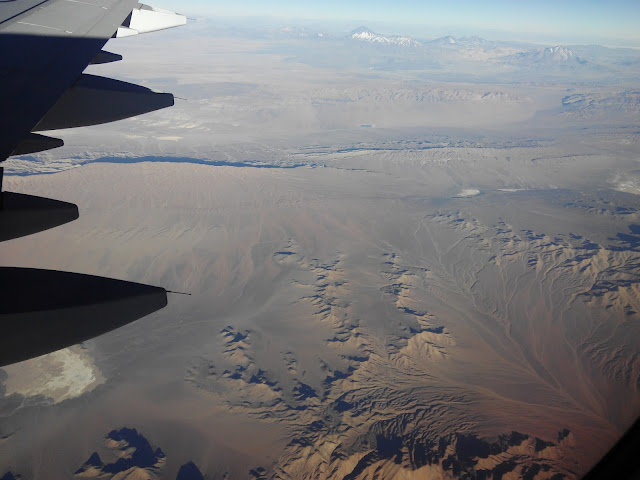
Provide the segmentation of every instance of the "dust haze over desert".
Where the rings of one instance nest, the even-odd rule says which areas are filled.
[[[174,108],[107,125],[64,131],[65,148],[6,161],[5,189],[74,202],[81,218],[67,225],[0,245],[2,265],[73,271],[157,285],[192,296],[170,295],[168,308],[78,346],[0,369],[0,474],[7,478],[406,479],[415,478],[576,479],[597,462],[638,416],[640,361],[640,50],[590,45],[546,45],[468,36],[421,37],[381,32],[365,27],[219,18],[194,20],[185,28],[107,45],[126,60],[89,70],[176,94]]]

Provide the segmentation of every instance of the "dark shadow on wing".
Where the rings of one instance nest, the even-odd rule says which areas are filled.
[[[166,291],[162,288],[135,283],[76,273],[23,268],[0,267],[0,366],[11,364],[58,350],[81,342],[123,326],[160,309],[167,305]]]
[[[0,163],[13,154],[20,154],[33,149],[32,131],[52,130],[105,123],[142,114],[173,105],[173,96],[130,83],[81,73],[94,60],[99,61],[105,56],[101,50],[108,38],[99,38],[52,35],[34,35],[7,33],[0,30],[0,103],[3,113],[0,117]],[[52,143],[46,148],[55,148],[62,143],[58,140]]]
[[[9,192],[0,192],[0,242],[25,236],[50,229],[77,219],[79,215],[77,206],[71,203],[35,196]]]

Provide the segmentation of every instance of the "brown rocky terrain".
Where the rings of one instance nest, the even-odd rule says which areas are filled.
[[[2,377],[0,472],[43,479],[43,472],[101,478],[174,477],[191,461],[206,478],[516,478],[579,478],[612,444],[638,414],[639,223],[637,195],[619,190],[609,176],[593,176],[614,160],[585,139],[584,149],[560,156],[563,145],[496,150],[450,146],[407,152],[398,149],[325,155],[327,167],[263,168],[145,162],[123,165],[101,163],[52,175],[9,177],[6,189],[59,197],[82,205],[80,219],[68,226],[1,245],[6,264],[72,270],[158,284],[193,296],[173,297],[167,310],[68,352],[6,369]],[[131,440],[105,439],[105,432],[121,432],[124,427],[147,439],[132,451]],[[614,163],[620,175],[635,168],[626,157]],[[463,171],[481,175],[477,182],[461,181]],[[33,461],[32,448],[53,453]],[[18,379],[40,378],[28,385]],[[83,379],[74,389],[73,376]]]

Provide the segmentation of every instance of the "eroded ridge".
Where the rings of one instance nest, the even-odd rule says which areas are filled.
[[[209,392],[230,410],[269,422],[277,422],[286,428],[291,439],[274,465],[265,465],[251,472],[254,478],[307,479],[394,477],[424,478],[425,474],[437,475],[441,478],[458,478],[462,473],[472,478],[500,478],[510,472],[532,479],[575,477],[574,462],[566,461],[573,446],[573,435],[568,432],[556,442],[516,431],[495,436],[478,435],[478,429],[487,415],[474,406],[487,394],[456,381],[454,372],[460,368],[457,352],[458,343],[449,326],[450,319],[443,319],[426,308],[425,293],[451,288],[456,276],[410,263],[397,252],[385,252],[375,261],[377,289],[384,329],[373,319],[361,316],[354,289],[361,288],[350,274],[348,255],[339,254],[329,263],[305,256],[293,241],[273,255],[275,262],[287,270],[298,298],[287,307],[308,312],[302,321],[310,328],[320,328],[324,338],[317,361],[318,376],[313,377],[299,350],[281,351],[281,370],[260,367],[256,359],[270,341],[259,332],[227,326],[219,334],[221,358],[215,361],[200,359],[188,372],[186,380]],[[472,232],[484,232],[480,225],[468,222]],[[490,253],[491,243],[483,242],[484,249]]]

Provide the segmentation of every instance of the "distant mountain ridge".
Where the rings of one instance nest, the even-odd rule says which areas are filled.
[[[450,35],[445,35],[447,36],[440,37],[430,41],[429,44],[433,45],[446,46],[457,44],[458,42],[456,38]]]
[[[591,63],[577,55],[570,49],[563,46],[559,45],[557,46],[532,49],[505,57],[505,61],[530,67],[568,66],[566,67],[586,66]]]
[[[475,35],[460,37],[447,35],[430,40],[419,40],[407,35],[391,35],[379,33],[366,26],[360,26],[347,34],[345,39],[374,45],[421,49],[436,49],[454,52],[462,55],[466,58],[475,58],[481,60],[493,59],[525,69],[544,70],[562,68],[582,68],[586,67],[602,71],[603,67],[584,58],[565,46],[559,45],[548,47],[542,47],[529,44],[493,41]],[[336,39],[341,38],[325,32],[317,31],[304,27],[285,27],[280,29],[280,33],[292,37],[312,39]]]
[[[447,47],[483,48],[494,48],[498,45],[496,42],[490,41],[478,36],[469,36],[457,38],[451,35],[448,35],[434,39],[428,42],[428,45],[434,46]]]
[[[439,47],[491,49],[497,47],[497,43],[477,36],[469,36],[457,38],[451,35],[444,36],[431,40],[420,41],[410,36],[402,35],[389,35],[378,33],[365,26],[362,26],[355,29],[348,34],[347,38],[355,40],[368,42],[374,44],[396,45],[403,47]]]
[[[282,35],[294,38],[330,38],[330,35],[326,33],[321,31],[317,31],[306,27],[294,26],[287,26],[279,29],[279,33]]]

